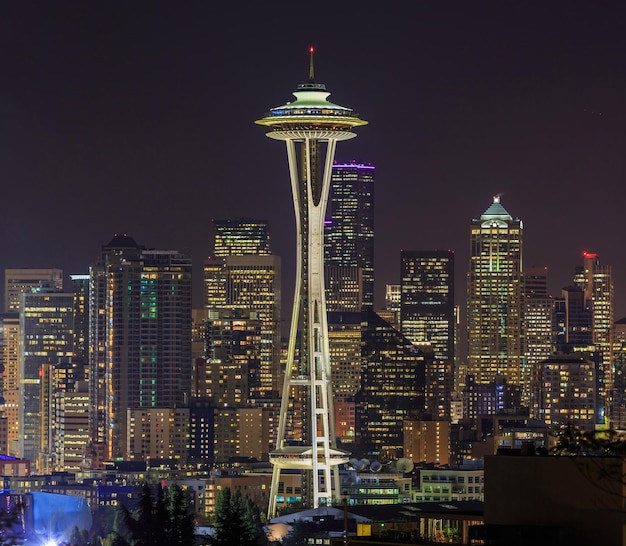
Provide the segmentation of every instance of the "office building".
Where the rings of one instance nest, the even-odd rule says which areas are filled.
[[[521,406],[522,396],[522,390],[520,386],[516,384],[509,383],[503,375],[497,375],[491,383],[478,383],[471,374],[466,377],[465,385],[462,392],[463,404],[463,415],[465,419],[470,419],[475,420],[482,416],[490,416],[508,410],[512,410]]]
[[[262,324],[255,311],[235,309],[210,310],[206,328],[206,345],[207,363],[203,389],[199,396],[208,398],[217,407],[246,407],[250,398],[255,398],[261,390],[263,383],[260,360],[262,341]]]
[[[260,369],[257,375],[258,381],[253,396],[258,399],[268,399],[277,398],[281,388],[277,383],[280,375],[278,369],[280,341],[281,285],[281,259],[275,255],[248,255],[244,256],[228,256],[221,258],[209,258],[204,265],[205,305],[209,312],[223,310],[242,310],[255,312],[261,326]]]
[[[152,408],[175,408],[188,403],[191,392],[191,258],[174,250],[148,250],[126,235],[116,235],[108,244],[104,245],[97,263],[90,268],[90,333],[91,347],[89,373],[91,406],[90,429],[92,442],[106,444],[106,457],[110,459],[127,457],[128,420],[129,410]]]
[[[356,396],[356,441],[363,452],[378,453],[381,459],[396,459],[404,456],[403,422],[407,420],[419,420],[424,411],[424,390],[426,361],[429,357],[400,332],[372,311],[364,311],[362,330],[362,355],[364,364],[362,372],[362,388]]]
[[[530,403],[530,383],[533,371],[540,362],[548,358],[555,350],[554,324],[555,300],[547,295],[547,267],[532,267],[524,269],[524,287],[525,292],[524,307],[525,359],[522,370],[522,384],[528,387],[523,394],[523,404],[528,407]]]
[[[361,372],[362,366],[361,343],[362,314],[354,312],[328,312],[328,333],[332,378],[333,393],[336,398],[353,398],[361,387]]]
[[[513,218],[502,205],[499,196],[494,196],[493,202],[481,216],[471,222],[470,259],[468,278],[467,324],[468,346],[468,373],[474,376],[476,383],[489,384],[499,374],[506,378],[508,383],[519,385],[523,380],[522,362],[524,353],[523,342],[523,302],[522,243],[523,226],[521,220]]]
[[[49,407],[48,392],[43,381],[45,367],[53,368],[60,363],[61,359],[71,357],[73,353],[73,294],[59,292],[53,287],[38,287],[22,293],[20,304],[20,346],[19,385],[20,405],[18,415],[19,441],[19,455],[34,464],[39,472],[49,470],[51,453],[49,440],[47,407]]]
[[[555,428],[566,425],[572,425],[581,430],[593,430],[596,425],[597,403],[597,364],[590,360],[575,354],[564,354],[558,353],[539,363],[533,387],[537,392],[535,397],[538,402],[538,407],[534,409],[534,417],[541,419],[549,426]]]
[[[147,461],[151,459],[171,460],[184,465],[187,461],[189,446],[189,436],[190,412],[189,408],[137,407],[128,410],[128,422],[127,427],[128,437],[125,451],[129,460]]]
[[[10,456],[17,456],[19,452],[19,440],[20,436],[19,423],[19,409],[21,405],[20,388],[20,320],[19,313],[5,313],[0,316],[0,359],[4,372],[0,377],[2,388],[1,394],[2,400],[0,407],[1,415],[7,419],[7,437],[6,454]]]
[[[309,82],[298,86],[294,94],[295,100],[273,109],[257,123],[270,129],[266,136],[286,143],[296,219],[297,235],[296,286],[276,447],[270,456],[273,472],[268,513],[272,518],[275,514],[281,473],[286,468],[298,469],[306,475],[302,500],[305,506],[316,508],[323,504],[329,505],[340,496],[340,487],[338,465],[348,461],[347,454],[336,449],[324,277],[324,243],[326,208],[336,142],[356,137],[353,128],[367,124],[349,109],[330,103],[325,86],[314,81],[313,52],[311,47]],[[301,399],[306,403],[304,434],[297,445],[289,445],[291,434],[286,429],[291,398],[295,390],[303,391]],[[298,328],[301,327],[300,348],[296,351]],[[331,246],[335,250],[341,241],[333,240]],[[360,265],[339,263],[334,265]]]
[[[592,342],[599,356],[598,381],[598,387],[599,419],[609,422],[611,418],[613,379],[613,336],[614,314],[614,289],[612,271],[612,266],[601,263],[598,255],[590,252],[583,252],[583,266],[576,269],[574,284],[583,290],[591,313],[591,328]]]
[[[450,425],[449,421],[420,421],[408,420],[404,422],[404,457],[409,459],[416,463],[420,462],[429,463],[433,463],[439,466],[449,464],[450,448]]]
[[[386,310],[395,312],[399,315],[401,308],[401,284],[387,284],[385,292],[385,308]]]
[[[325,224],[325,263],[327,267],[327,290],[331,290],[336,285],[343,286],[360,278],[362,285],[362,306],[366,309],[373,309],[374,303],[374,186],[375,166],[357,163],[337,164],[332,167],[329,203],[330,220]],[[360,308],[342,308],[335,307],[331,310],[360,311]],[[328,297],[330,303],[334,298]]]
[[[31,288],[36,288],[40,286],[49,286],[59,291],[63,291],[63,271],[60,269],[37,269],[28,268],[24,269],[5,269],[4,300],[4,308],[5,312],[19,312],[20,297],[23,292],[30,291]]]
[[[409,339],[419,344],[428,343],[432,347],[435,359],[450,363],[454,362],[454,336],[455,318],[454,295],[454,253],[450,251],[401,251],[401,292],[400,317],[402,333]]]
[[[363,272],[362,268],[354,266],[350,266],[326,265],[325,270],[326,294],[326,302],[328,312],[359,312],[363,306]]]
[[[231,256],[258,255],[263,256],[267,256],[271,255],[269,226],[267,221],[248,218],[240,218],[236,219],[213,220],[214,232],[214,249],[213,256],[220,258]]]

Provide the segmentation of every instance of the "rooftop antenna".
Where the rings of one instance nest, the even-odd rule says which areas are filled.
[[[309,50],[310,54],[310,62],[309,77],[309,81],[310,83],[314,83],[314,47],[310,46]]]

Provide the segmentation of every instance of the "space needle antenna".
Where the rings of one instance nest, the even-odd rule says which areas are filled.
[[[309,81],[310,83],[314,83],[314,47],[310,46],[309,50],[310,54],[310,58],[309,77]]]

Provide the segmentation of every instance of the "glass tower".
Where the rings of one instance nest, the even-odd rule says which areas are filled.
[[[252,255],[270,255],[270,238],[268,222],[264,220],[256,220],[249,218],[240,218],[238,219],[214,220],[214,256],[218,257]]]
[[[374,182],[375,166],[350,162],[349,164],[335,164],[332,170],[330,196],[330,218],[325,227],[325,263],[327,267],[327,291],[336,286],[344,286],[355,278],[359,278],[362,294],[361,308],[373,309],[374,305]],[[341,311],[347,310],[358,311],[362,309],[353,306],[333,307],[332,310]]]
[[[428,343],[432,346],[435,359],[452,362],[454,358],[454,328],[455,320],[454,297],[454,253],[450,251],[401,251],[401,332],[412,341],[418,343]]]
[[[499,196],[495,196],[492,203],[479,219],[472,220],[471,225],[467,312],[468,338],[468,373],[473,375],[477,384],[489,384],[498,375],[504,376],[509,384],[520,385],[522,380],[523,352],[523,335],[522,326],[523,302],[522,245],[523,225],[520,219],[514,219],[501,204]]]

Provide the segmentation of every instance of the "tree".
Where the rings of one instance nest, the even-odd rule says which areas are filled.
[[[213,545],[236,546],[257,546],[258,532],[254,517],[252,504],[249,498],[243,499],[239,490],[232,493],[229,487],[218,490],[213,526],[216,530],[212,541]]]
[[[284,537],[283,542],[283,546],[306,546],[308,543],[308,538],[309,534],[307,530],[307,525],[301,520],[295,520],[292,525],[291,529],[288,534]]]
[[[193,543],[195,528],[194,521],[194,517],[190,500],[183,489],[177,485],[173,485],[168,488],[167,503],[165,512],[169,521],[168,536],[167,544],[173,546],[188,546]]]
[[[626,457],[626,441],[623,435],[612,429],[583,431],[569,423],[557,430],[555,434],[556,439],[556,443],[551,452],[556,455],[567,456],[579,455],[592,456],[609,456]]]

